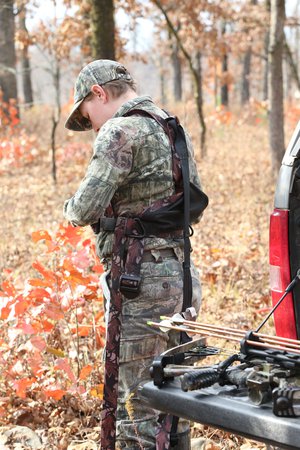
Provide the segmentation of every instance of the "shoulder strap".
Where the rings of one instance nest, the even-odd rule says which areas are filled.
[[[192,281],[190,269],[190,256],[191,248],[189,236],[190,236],[190,226],[189,222],[190,218],[190,183],[188,157],[189,159],[186,140],[184,131],[177,117],[169,116],[165,119],[157,114],[147,111],[139,109],[132,109],[123,115],[126,116],[136,115],[153,118],[165,131],[174,147],[176,152],[180,158],[183,182],[184,208],[184,254],[183,271],[184,275],[183,282],[183,305],[182,310],[183,312],[192,305]]]
[[[178,153],[181,163],[183,183],[184,207],[184,256],[183,269],[184,273],[183,288],[184,289],[183,296],[183,304],[182,311],[184,312],[188,308],[192,306],[192,281],[190,269],[190,254],[191,250],[190,239],[190,225],[189,221],[190,215],[190,182],[188,158],[189,158],[184,131],[177,118],[178,117],[168,117],[166,120],[174,132],[175,136],[174,144],[176,152]]]

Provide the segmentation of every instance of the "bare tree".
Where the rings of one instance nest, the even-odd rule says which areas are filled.
[[[115,60],[115,32],[114,9],[114,0],[90,0],[91,8],[91,19],[92,39],[91,37],[92,54],[94,59],[108,59]]]
[[[70,40],[67,41],[69,45],[67,46],[62,45],[67,39],[66,34],[71,21],[67,18],[62,23],[57,17],[56,0],[52,0],[54,11],[54,17],[51,21],[50,27],[48,24],[42,23],[41,24],[35,35],[35,45],[44,59],[45,63],[42,68],[50,75],[53,83],[53,88],[54,94],[51,99],[53,104],[52,113],[52,126],[50,131],[51,135],[52,178],[55,184],[57,181],[57,166],[56,161],[57,139],[57,128],[60,120],[62,107],[61,106],[61,86],[62,64],[65,63],[69,63],[71,50]],[[80,37],[76,36],[75,40],[72,40],[72,44],[78,45]]]
[[[221,85],[221,105],[226,106],[228,106],[229,100],[227,76],[228,70],[228,55],[226,46],[224,46],[222,57],[222,74],[225,75]],[[224,20],[222,23],[222,37],[223,35],[225,40],[226,28],[226,23]]]
[[[26,7],[25,4],[19,14],[19,26],[20,30],[23,34],[23,39],[21,51],[22,78],[23,92],[24,96],[24,100],[27,107],[31,107],[33,104],[33,94],[31,78],[31,70],[30,61],[28,53],[28,31],[26,25]]]
[[[268,85],[269,63],[269,54],[270,32],[270,24],[268,24],[265,32],[264,39],[264,53],[263,60],[264,58],[263,79],[263,101],[269,100],[268,99]],[[265,9],[268,13],[270,15],[271,6],[270,1],[271,0],[264,0],[264,5]]]
[[[14,0],[0,0],[0,87],[3,93],[3,99],[6,103],[10,99],[17,99],[16,66],[15,36]]]
[[[160,89],[160,100],[162,105],[165,106],[166,104],[166,84],[165,63],[164,59],[161,54],[159,57],[158,66],[159,64],[159,69]]]
[[[182,99],[182,72],[180,56],[179,55],[180,49],[177,41],[172,34],[172,32],[170,32],[171,36],[170,35],[171,43],[171,58],[173,69],[173,94],[175,101],[181,101]],[[177,33],[180,29],[180,23],[179,20],[176,28]]]
[[[265,34],[264,41],[264,55],[265,53],[264,62],[263,81],[263,99],[265,102],[268,98],[268,80],[269,66],[268,53],[270,37],[270,30],[268,29]]]
[[[252,51],[251,46],[249,46],[244,56],[243,61],[242,81],[241,86],[241,104],[243,105],[249,102],[250,94],[250,79],[249,81],[251,67],[251,63]]]
[[[300,49],[299,40],[300,42],[300,37],[299,26],[296,26],[295,29],[295,56],[297,68],[298,71],[299,69],[299,65]],[[299,17],[299,11],[300,1],[298,0],[297,1],[294,12],[294,16]]]
[[[291,72],[291,75],[295,82],[297,86],[297,88],[300,92],[300,79],[298,71],[297,62],[294,58],[291,50],[286,39],[286,36],[284,36],[284,51],[286,60]]]
[[[270,147],[272,159],[272,165],[274,172],[279,169],[284,152],[285,147],[284,142],[284,121],[283,98],[283,71],[282,67],[284,43],[284,32],[285,10],[285,0],[271,0],[270,34],[269,53],[269,131]]]
[[[251,66],[252,52],[252,48],[251,44],[250,44],[247,49],[243,59],[242,83],[241,86],[241,104],[243,105],[249,102],[250,96],[250,78]],[[250,0],[250,4],[254,6],[257,5],[257,0]],[[247,28],[245,30],[247,33]]]
[[[160,0],[153,0],[153,2],[159,9],[162,13],[165,18],[168,27],[170,31],[174,36],[182,53],[184,57],[188,63],[189,67],[192,77],[194,87],[195,97],[196,106],[201,129],[200,141],[201,151],[201,155],[204,156],[206,155],[206,127],[203,110],[202,80],[201,65],[201,55],[199,51],[195,64],[195,62],[191,54],[187,50],[183,44],[182,40],[180,38],[179,34],[171,20],[166,10],[163,6]]]

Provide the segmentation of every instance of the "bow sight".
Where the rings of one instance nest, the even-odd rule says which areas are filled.
[[[163,353],[152,362],[151,374],[155,386],[162,387],[169,379],[179,378],[181,388],[184,392],[202,389],[212,386],[217,383],[221,386],[230,385],[235,386],[241,391],[246,391],[251,402],[258,406],[271,401],[273,412],[276,416],[287,417],[293,417],[300,416],[300,341],[276,336],[271,336],[259,333],[260,330],[300,279],[300,269],[286,290],[284,294],[256,330],[245,332],[241,330],[185,320],[182,316],[177,314],[171,318],[163,317],[161,323],[149,322],[152,326],[158,327],[162,330],[175,330],[189,334],[195,334],[202,335],[202,338],[180,345]],[[208,356],[219,354],[219,349],[215,347],[208,347],[205,340],[210,337],[220,338],[240,343],[239,352],[231,355],[223,361],[217,364],[200,368],[192,364]]]

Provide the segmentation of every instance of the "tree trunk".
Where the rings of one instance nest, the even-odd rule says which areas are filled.
[[[159,0],[152,0],[155,5],[157,6],[164,16],[167,23],[168,27],[176,39],[179,47],[184,57],[188,63],[189,67],[192,77],[193,81],[195,102],[196,104],[199,121],[201,129],[200,139],[201,155],[202,157],[206,155],[206,127],[203,110],[202,85],[201,62],[201,57],[200,52],[197,56],[197,68],[195,65],[191,56],[187,50],[184,46],[176,29],[170,19],[167,12],[164,8]]]
[[[284,121],[283,98],[283,73],[282,64],[283,58],[284,36],[285,6],[285,0],[271,0],[270,36],[269,53],[269,131],[270,147],[272,159],[272,166],[274,171],[278,171],[285,150],[284,139]]]
[[[300,79],[298,71],[297,63],[298,62],[294,60],[292,52],[288,44],[285,35],[284,37],[284,50],[286,58],[287,63],[290,69],[292,78],[293,78],[297,86],[297,88],[300,92]]]
[[[24,42],[21,54],[22,76],[23,94],[26,107],[31,107],[33,104],[33,95],[31,79],[31,72],[30,61],[28,53],[28,45]],[[22,30],[25,36],[29,34],[26,25],[26,7],[24,6],[19,18],[19,24],[20,30]]]
[[[219,91],[219,80],[217,72],[217,66],[215,62],[214,69],[214,95],[215,107],[216,109],[219,105],[219,99],[218,95]]]
[[[300,55],[299,46],[300,35],[299,30],[299,26],[296,26],[295,29],[295,39],[294,43],[295,53],[295,58],[297,69],[298,72],[299,70],[299,59]],[[295,9],[294,16],[297,17],[299,16],[299,0],[298,0]]]
[[[179,55],[179,46],[177,41],[172,35],[171,38],[171,58],[173,69],[173,92],[174,100],[177,101],[181,101],[182,99],[182,76],[181,61]],[[178,31],[180,30],[180,22],[175,29]]]
[[[202,56],[199,50],[196,56],[196,70],[193,70],[194,80],[195,86],[196,84],[195,94],[198,116],[200,121],[201,127],[201,137],[200,137],[201,155],[202,157],[206,156],[206,127],[203,110],[203,100],[202,77]]]
[[[15,27],[13,5],[14,4],[13,0],[0,0],[0,87],[3,93],[3,99],[6,103],[11,99],[17,99],[16,67],[16,54],[14,37],[15,39]]]
[[[269,100],[268,99],[268,81],[269,65],[269,61],[268,52],[269,46],[270,34],[269,29],[265,34],[264,44],[265,56],[264,70],[263,79],[263,101]]]
[[[179,47],[174,42],[172,57],[173,66],[174,74],[174,91],[173,89],[174,97],[175,101],[181,101],[182,99],[182,75],[181,62],[179,56]]]
[[[57,176],[56,153],[56,135],[57,127],[59,123],[61,114],[61,100],[60,102],[61,94],[61,82],[60,61],[56,60],[55,64],[55,68],[53,70],[52,74],[53,78],[53,82],[55,89],[55,105],[52,114],[51,144],[52,166],[52,177],[55,185],[57,181]]]
[[[166,99],[165,80],[165,65],[162,56],[160,56],[159,60],[159,64],[160,82],[160,93],[162,107],[166,105]]]
[[[223,81],[221,87],[221,105],[222,105],[227,107],[229,102],[228,87],[228,85],[227,81]],[[227,80],[228,64],[228,56],[226,46],[224,46],[224,52],[222,56],[222,73],[223,77],[225,74],[225,80]],[[226,30],[226,25],[225,21],[222,25],[222,35],[225,36]]]
[[[228,86],[227,82],[223,82],[221,86],[221,105],[225,106],[227,107],[229,103]],[[224,76],[224,73],[228,72],[228,56],[226,52],[223,56],[222,61],[222,72]]]
[[[241,83],[241,104],[243,105],[249,102],[250,96],[250,80],[249,80],[251,65],[251,61],[252,51],[251,46],[249,46],[243,60],[242,85]]]
[[[250,76],[251,68],[252,48],[250,44],[244,56],[243,65],[242,79],[241,92],[241,104],[243,105],[249,102],[250,96]],[[253,6],[257,6],[257,0],[250,0],[250,4]],[[247,28],[246,31],[247,33]]]
[[[269,25],[265,34],[264,41],[264,45],[265,63],[264,67],[263,86],[263,101],[269,100],[268,99],[268,94],[269,96],[268,89],[268,84],[269,64],[269,54],[270,34],[270,25]],[[270,4],[270,0],[265,0],[265,5],[266,11],[270,14],[271,5]]]
[[[115,33],[114,10],[114,0],[90,0],[91,4],[91,21],[92,37],[91,39],[92,55],[94,59],[108,59],[115,60]]]

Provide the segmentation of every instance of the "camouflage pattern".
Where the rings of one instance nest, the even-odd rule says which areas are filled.
[[[105,355],[104,395],[103,402],[101,434],[101,450],[111,450],[115,448],[117,418],[117,448],[153,448],[156,441],[157,450],[169,450],[169,429],[167,425],[171,418],[167,416],[165,421],[158,423],[157,413],[153,412],[145,414],[145,406],[136,398],[134,385],[127,385],[128,377],[126,370],[127,362],[130,362],[130,383],[145,381],[149,376],[149,368],[154,356],[158,350],[163,351],[166,344],[166,339],[161,340],[157,331],[151,332],[146,323],[152,318],[159,320],[161,314],[172,314],[182,310],[182,254],[174,253],[170,259],[164,259],[158,254],[153,253],[153,257],[157,261],[148,275],[144,268],[146,263],[141,264],[144,240],[125,236],[125,230],[134,236],[136,224],[133,219],[119,217],[116,224],[111,273],[111,294]],[[120,276],[124,273],[140,273],[140,267],[143,283],[138,297],[128,299],[120,294]],[[199,280],[194,271],[194,306],[199,312],[201,293],[199,287]],[[171,346],[177,345],[180,335],[176,334],[174,339],[168,337]],[[147,371],[142,375],[140,364],[140,358],[144,359],[143,370],[147,367]],[[123,412],[119,413],[125,391],[125,396],[123,404]],[[177,286],[172,286],[171,282],[176,281]],[[153,306],[158,308],[158,312],[153,311]],[[143,331],[141,337],[139,331],[140,327]],[[121,388],[126,382],[126,390]],[[120,349],[120,331],[121,333],[121,352]],[[151,284],[147,283],[147,274]],[[128,404],[128,394],[131,398]],[[140,321],[135,322],[138,316]],[[163,300],[163,306],[159,303]],[[119,408],[117,413],[117,403]]]
[[[90,92],[93,85],[103,85],[114,80],[123,80],[132,81],[132,77],[124,66],[115,61],[109,60],[95,60],[83,68],[76,79],[74,90],[74,105],[70,114],[65,124],[66,128],[76,131],[85,131],[92,128],[90,121],[81,115],[78,109],[81,103]]]
[[[145,207],[149,206],[155,201],[174,194],[171,152],[169,139],[160,125],[150,118],[138,116],[122,117],[123,114],[135,108],[144,109],[159,115],[166,117],[165,113],[155,106],[150,97],[143,96],[135,98],[122,105],[113,118],[106,122],[99,132],[95,141],[93,154],[86,175],[74,196],[65,203],[64,212],[66,219],[75,225],[84,226],[97,222],[100,216],[104,215],[106,209],[111,202],[114,213],[117,216],[122,214],[139,215]],[[107,232],[102,232],[97,235],[97,251],[100,258],[110,256],[112,252],[113,233]],[[153,238],[145,240],[145,249],[176,247],[181,245],[181,241],[172,239]],[[194,160],[191,156],[189,160],[191,181],[201,188]],[[190,140],[187,134],[187,142],[190,154],[192,155],[192,148]]]
[[[163,333],[159,329],[148,327],[147,320],[159,321],[161,315],[169,316],[182,311],[182,267],[183,251],[181,247],[176,250],[179,258],[161,259],[158,250],[150,252],[156,257],[156,262],[142,263],[141,268],[142,282],[140,295],[133,300],[122,298],[122,322],[119,377],[117,424],[117,437],[116,446],[117,450],[124,449],[128,450],[155,449],[155,435],[162,427],[158,422],[159,417],[158,412],[139,400],[137,393],[139,384],[150,381],[149,369],[155,356],[172,347],[179,344],[179,333],[173,332]],[[192,263],[193,295],[193,305],[198,312],[200,307],[201,291],[198,273]],[[179,422],[178,432],[185,432],[189,427],[188,422],[183,420]]]

